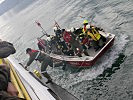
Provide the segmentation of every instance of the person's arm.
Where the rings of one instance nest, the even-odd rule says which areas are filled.
[[[0,66],[0,92],[1,90],[6,91],[7,89],[8,83],[10,79],[9,77],[10,73],[10,69],[6,66],[8,65],[2,64]]]
[[[18,91],[17,90],[11,82],[10,77],[10,70],[9,66],[5,65],[6,64],[1,64],[0,67],[0,90],[8,92],[9,94],[13,96],[17,96],[18,95]]]
[[[34,53],[30,56],[28,63],[27,61],[27,63],[25,67],[27,70],[28,65],[29,67],[30,65],[35,59],[38,53],[38,52]]]
[[[14,86],[12,82],[8,82],[7,92],[11,95],[13,96],[17,96],[19,93],[15,86]]]

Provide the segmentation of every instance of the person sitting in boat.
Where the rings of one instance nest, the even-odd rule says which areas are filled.
[[[89,25],[88,22],[88,20],[84,20],[83,23],[84,26],[83,27],[82,31],[84,34],[88,32],[87,31],[88,24],[90,27],[96,27],[94,28],[98,31],[103,31],[104,33],[104,31],[101,27],[97,27],[91,24]]]
[[[45,39],[37,38],[38,42],[37,44],[39,49],[40,50],[44,50],[42,51],[46,52],[47,41]]]
[[[71,36],[73,35],[69,32],[68,32],[64,29],[62,29],[63,39],[64,37],[65,42],[71,45],[73,50],[74,50],[75,54],[76,54],[81,57],[82,55],[81,54],[82,48],[79,44],[79,42],[74,39],[75,38]],[[79,48],[79,50],[76,49]]]
[[[85,35],[87,31],[86,25],[87,27],[88,24],[88,20],[84,20],[83,23],[84,26],[83,27],[82,31]]]
[[[79,38],[83,38],[81,40],[81,44],[84,44],[82,45],[84,48],[86,43],[89,49],[91,47],[90,44],[91,43],[95,50],[96,51],[101,47],[103,47],[105,41],[107,40],[104,38],[103,37],[99,32],[100,29],[100,31],[103,29],[93,26],[95,25],[90,25],[88,24],[88,20],[84,20],[83,23],[84,26],[82,30],[82,33],[80,35],[82,36]],[[92,33],[92,35],[88,34],[91,33]]]
[[[54,53],[58,54],[60,51],[60,49],[58,45],[56,37],[53,35],[49,36],[51,37],[47,37],[47,44],[49,51],[50,54],[51,52]]]
[[[32,48],[28,48],[27,47],[26,52],[29,56],[29,60],[26,65],[25,67],[27,70],[28,65],[29,67],[31,63],[35,60],[40,62],[41,64],[41,71],[45,78],[46,77],[48,80],[46,83],[52,82],[52,79],[46,71],[46,70],[49,64],[50,67],[53,67],[53,62],[52,58],[47,55],[44,53],[40,51],[31,49]]]
[[[100,48],[104,46],[104,43],[99,32],[97,31],[99,30],[95,30],[97,29],[93,26],[91,26],[87,28],[87,33],[89,40],[90,42],[91,40],[91,43],[95,50],[96,51]]]
[[[87,56],[89,56],[89,54],[85,51],[83,49],[78,40],[77,40],[75,35],[71,32],[68,32],[64,30],[66,29],[62,29],[62,31],[63,37],[66,43],[70,43],[70,44],[76,55],[79,55],[77,56],[82,57],[81,53],[82,54],[83,53]]]
[[[49,44],[50,40],[49,38],[51,37],[49,36],[48,35],[46,41],[45,39],[37,38],[38,42],[37,45],[39,49],[39,50],[49,53],[51,52],[51,49]]]
[[[74,51],[71,46],[70,43],[67,43],[67,47],[68,49],[63,51],[64,54],[68,56],[74,56],[74,54],[75,56]]]

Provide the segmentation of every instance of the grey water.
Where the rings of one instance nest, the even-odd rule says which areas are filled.
[[[107,32],[112,33],[116,35],[114,45],[97,61],[95,65],[89,68],[85,69],[73,69],[68,66],[67,70],[62,70],[62,66],[52,69],[48,66],[48,72],[51,76],[55,82],[64,88],[77,97],[81,100],[133,100],[133,34],[133,0],[6,0],[0,4],[0,38],[8,41],[13,43],[17,51],[15,55],[11,55],[20,62],[26,64],[28,57],[25,52],[26,48],[30,47],[34,49],[38,49],[36,44],[37,40],[36,38],[42,35],[40,28],[36,26],[35,21],[39,21],[47,33],[51,35],[54,34],[53,29],[55,19],[62,28],[81,27],[84,19],[79,16],[86,17],[84,18],[90,21],[88,22],[101,27]],[[39,69],[39,63],[34,62],[28,70]]]

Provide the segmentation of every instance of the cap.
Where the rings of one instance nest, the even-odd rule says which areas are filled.
[[[27,48],[26,50],[26,54],[33,49],[30,48]]]

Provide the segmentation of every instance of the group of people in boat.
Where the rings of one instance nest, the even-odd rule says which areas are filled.
[[[50,52],[57,54],[62,54],[70,56],[78,55],[76,56],[82,57],[83,52],[85,54],[83,55],[89,56],[88,52],[87,50],[91,47],[93,47],[95,51],[99,50],[101,48],[105,45],[106,39],[106,38],[102,36],[99,32],[100,31],[98,30],[103,31],[103,29],[88,24],[88,20],[84,20],[83,23],[83,27],[77,29],[72,27],[70,30],[61,29],[57,23],[56,22],[53,29],[54,29],[55,36],[53,36],[47,35],[47,40],[38,38],[38,46],[40,50],[44,50],[45,52],[52,53]]]
[[[91,46],[94,47],[95,51],[96,51],[100,48],[101,48],[105,45],[106,39],[99,33],[99,29],[100,31],[104,31],[103,30],[99,28],[92,25],[89,25],[87,20],[84,20],[83,25],[84,25],[83,28],[77,28],[79,29],[73,28],[72,27],[70,31],[63,29],[62,30],[56,22],[54,29],[55,35],[56,36],[53,36],[47,35],[47,40],[39,38],[38,39],[38,45],[39,49],[49,53],[52,52],[56,51],[57,54],[60,53],[71,56],[77,55],[80,57],[81,57],[83,52],[86,56],[90,56],[89,55],[87,51]],[[5,98],[8,98],[14,100],[19,100],[18,96],[17,98],[18,92],[15,88],[10,81],[10,68],[6,65],[0,65],[0,85],[0,95],[3,100],[5,100]],[[27,48],[26,51],[26,53],[30,55],[29,60],[26,65],[25,68],[27,69],[28,66],[35,60],[39,61],[41,64],[41,71],[44,76],[48,79],[47,83],[52,82],[52,79],[46,71],[46,67],[47,69],[48,65],[52,67],[53,67],[53,61],[51,57],[40,51],[31,49],[32,48]],[[8,57],[10,54],[14,54],[16,51],[12,44],[8,42],[4,41],[1,41],[0,44],[0,59]],[[5,91],[7,92],[4,92]]]
[[[56,66],[60,66],[57,64],[57,65],[53,63],[53,59],[46,53],[54,53],[67,55],[72,56],[76,55],[80,57],[82,56],[82,52],[83,53],[87,56],[89,56],[89,55],[87,51],[90,47],[92,45],[96,52],[99,48],[103,47],[106,41],[106,38],[105,38],[97,31],[101,30],[101,29],[88,24],[88,21],[86,20],[85,19],[83,23],[85,27],[77,29],[73,28],[69,31],[64,29],[61,29],[57,23],[55,24],[54,29],[55,36],[51,36],[46,34],[47,35],[47,39],[36,38],[38,39],[38,48],[41,50],[36,50],[29,48],[26,49],[26,52],[29,56],[29,60],[26,65],[25,68],[27,69],[34,60],[39,61],[41,64],[41,72],[48,80],[46,83],[52,82],[52,78],[49,75],[46,70],[49,64],[50,67]],[[64,62],[60,63],[63,64]],[[42,52],[43,51],[45,52]]]

